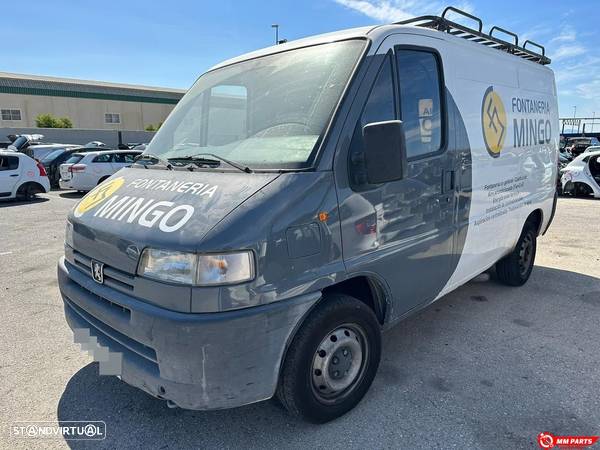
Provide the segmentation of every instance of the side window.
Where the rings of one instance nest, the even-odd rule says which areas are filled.
[[[363,156],[364,154],[364,145],[362,131],[363,127],[369,123],[393,120],[396,119],[394,91],[392,72],[391,55],[389,53],[381,67],[362,112],[360,119],[356,123],[349,151],[349,159],[351,179],[351,184],[353,189],[368,188],[367,181],[366,167]]]
[[[105,123],[108,124],[119,124],[121,123],[120,118],[120,113],[105,113]]]
[[[112,162],[117,163],[121,163],[130,164],[134,162],[134,159],[137,154],[129,153],[120,153],[118,154],[114,154],[113,157]]]
[[[19,159],[18,157],[10,156],[0,156],[0,171],[16,170],[18,168],[19,164]]]
[[[124,155],[124,162],[128,164],[130,164],[134,162],[135,158],[138,154],[136,153],[128,153]]]
[[[107,163],[111,161],[111,155],[109,154],[103,154],[95,157],[93,161],[95,163]]]
[[[21,110],[19,109],[1,109],[0,112],[0,116],[1,120],[8,121],[21,121]]]
[[[8,170],[16,170],[19,166],[19,158],[14,156],[8,156]]]
[[[401,117],[405,133],[408,158],[418,158],[438,151],[443,147],[442,138],[443,134],[442,125],[443,121],[442,98],[443,86],[440,78],[441,68],[437,56],[433,53],[424,50],[402,49],[396,49],[396,59],[399,77],[399,90]]]

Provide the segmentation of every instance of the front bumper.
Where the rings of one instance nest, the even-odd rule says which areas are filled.
[[[319,292],[261,306],[220,313],[194,314],[175,312],[152,305],[95,282],[90,276],[61,257],[58,266],[58,278],[67,321],[72,329],[85,329],[110,351],[122,353],[121,379],[126,382],[147,392],[156,397],[171,401],[181,408],[202,410],[230,408],[271,398],[275,392],[280,366],[286,347],[301,319],[320,297]]]

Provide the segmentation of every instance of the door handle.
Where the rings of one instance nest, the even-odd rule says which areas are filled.
[[[12,174],[8,176],[12,177],[16,177],[20,175],[17,174]]]
[[[442,194],[444,194],[455,189],[455,171],[453,170],[444,170],[442,173]]]

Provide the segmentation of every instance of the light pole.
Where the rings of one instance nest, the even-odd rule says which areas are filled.
[[[271,27],[275,29],[275,44],[277,45],[279,42],[279,24],[272,24]]]
[[[573,123],[572,131],[574,134],[575,129],[574,128],[575,124],[576,112],[577,106],[575,106],[577,105],[573,106],[574,109],[573,120],[574,118]]]

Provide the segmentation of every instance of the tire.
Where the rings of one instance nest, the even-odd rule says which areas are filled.
[[[574,195],[577,197],[589,197],[593,192],[593,191],[587,184],[583,183],[576,183],[574,189]]]
[[[30,201],[36,198],[36,194],[40,191],[34,183],[25,183],[18,188],[16,195],[17,198],[24,201]]]
[[[109,176],[105,176],[100,179],[99,180],[97,184],[98,185],[99,185],[109,178]]]
[[[511,286],[521,286],[526,283],[530,276],[534,265],[537,245],[537,235],[536,230],[532,223],[528,221],[525,224],[514,250],[508,255],[496,263],[496,274],[499,281],[504,284]]]
[[[296,334],[287,352],[280,376],[276,395],[284,407],[293,415],[313,423],[325,423],[341,416],[356,406],[368,390],[377,372],[381,354],[381,335],[380,326],[374,313],[367,305],[352,297],[339,294],[333,294],[325,297],[310,314]]]

